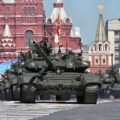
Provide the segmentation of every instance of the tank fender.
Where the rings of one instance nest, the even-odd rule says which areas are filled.
[[[19,85],[26,84],[37,84],[35,85],[39,84],[40,79],[39,76],[40,75],[36,75],[32,77],[30,77],[26,78],[28,77],[23,78],[25,77],[20,77],[19,80]]]
[[[101,83],[99,77],[97,75],[90,73],[85,73],[83,74],[82,74],[80,78],[82,83],[84,86],[85,87],[91,86],[95,86],[96,85],[100,87],[101,85]]]

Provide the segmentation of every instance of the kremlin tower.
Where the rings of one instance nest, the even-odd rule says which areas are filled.
[[[45,23],[45,12],[43,8],[43,0],[0,0],[0,40],[0,58],[1,62],[10,59],[15,59],[21,50],[22,51],[28,51],[29,49],[30,44],[34,41],[39,42],[44,36],[44,31],[43,27]]]
[[[56,1],[53,5],[53,10],[51,15],[50,18],[47,19],[46,28],[46,36],[50,39],[52,44],[55,48],[56,53],[58,50],[58,46],[56,43],[54,46],[55,38],[56,29],[57,25],[56,27],[58,16],[60,20],[59,22],[60,22],[59,30],[60,30],[59,40],[58,40],[62,47],[61,46],[62,52],[65,52],[66,48],[67,45],[68,49],[72,49],[75,53],[81,52],[81,41],[80,30],[77,26],[77,28],[75,28],[75,32],[73,34],[72,27],[72,22],[71,18],[67,15],[64,9],[64,5],[62,1],[63,0],[56,0]]]
[[[92,44],[89,49],[89,56],[91,63],[90,73],[91,72],[95,73],[98,72],[105,72],[112,64],[112,60],[110,50],[110,43],[107,39],[105,31],[103,16],[102,14],[103,6],[102,4],[99,4],[98,9],[99,7],[99,17],[97,29],[95,41]]]
[[[0,0],[0,50],[0,58],[1,62],[6,61],[4,60],[14,59],[16,58],[20,51],[28,51],[29,49],[30,44],[34,41],[38,42],[42,40],[44,36],[48,38],[56,50],[58,49],[58,45],[54,42],[57,25],[57,19],[59,15],[60,20],[59,25],[60,29],[59,39],[59,43],[60,45],[61,43],[63,52],[65,52],[65,47],[67,47],[72,50],[76,53],[81,51],[81,45],[80,30],[79,28],[75,28],[75,32],[72,32],[72,22],[70,17],[68,17],[64,9],[64,5],[62,1],[63,0],[56,0],[56,1],[53,5],[54,7],[52,12],[51,17],[46,20],[45,11],[43,7],[43,0]]]
[[[1,52],[0,57],[1,62],[5,60],[14,59],[16,58],[15,47],[15,42],[14,42],[10,31],[8,23],[7,25],[6,23],[2,37],[1,43],[0,44],[0,48]]]

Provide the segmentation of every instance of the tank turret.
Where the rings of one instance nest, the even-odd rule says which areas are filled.
[[[63,69],[65,71],[76,71],[83,72],[88,68],[90,67],[90,63],[86,61],[83,62],[81,56],[81,54],[78,54],[76,57],[75,54],[71,52],[73,51],[69,51],[68,54],[62,55],[58,54],[53,58],[55,59],[50,59],[50,57],[46,54],[45,50],[46,52],[48,48],[46,46],[46,49],[42,49],[44,48],[42,47],[37,43],[34,42],[32,48],[34,48],[34,49],[37,53],[43,57],[46,63],[50,69],[55,70],[56,68]],[[48,41],[45,41],[46,44],[48,44]]]
[[[43,53],[42,54],[38,54],[38,50],[37,52],[36,49],[34,47],[30,47],[32,48],[31,51],[30,53],[30,51],[26,53],[21,53],[20,56],[20,60],[21,58],[23,62],[24,61],[23,67],[27,70],[33,72],[37,72],[41,70],[42,68],[42,66],[46,66],[47,68],[47,65],[45,61],[45,60],[42,55]],[[45,52],[46,57],[47,56],[51,56],[50,53],[52,52],[52,48],[51,45],[46,38],[42,38],[44,39],[38,44],[39,47],[40,45],[40,47],[43,51],[41,52]]]

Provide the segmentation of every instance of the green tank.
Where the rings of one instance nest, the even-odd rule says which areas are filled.
[[[6,70],[6,71],[2,76],[2,81],[4,81],[4,90],[5,100],[20,100],[20,79],[19,79],[23,71],[24,74],[30,73],[30,76],[37,74],[38,72],[42,70],[42,66],[46,66],[47,65],[44,60],[40,55],[38,56],[34,51],[34,50],[24,53],[22,52],[20,52],[20,55],[18,57],[18,61],[16,63],[12,64],[10,69]],[[40,96],[42,100],[43,99],[49,99],[49,96]],[[43,47],[43,42],[40,42],[41,47]],[[52,50],[51,48],[50,50],[51,46],[48,46],[48,47],[50,51]],[[49,51],[46,51],[47,56],[49,53]],[[45,39],[42,40],[45,41]]]
[[[21,72],[23,68],[23,63],[28,59],[30,59],[30,57],[28,57],[29,53],[30,52],[24,53],[21,52],[19,58],[18,56],[18,61],[11,65],[11,68],[5,71],[4,75],[3,73],[2,75],[3,87],[4,85],[3,89],[4,99],[7,100],[20,100],[20,92],[19,81],[18,77]]]
[[[42,56],[47,64],[42,66],[42,70],[39,71],[39,73],[32,72],[32,73],[28,71],[26,72],[21,72],[23,73],[19,76],[20,84],[20,101],[24,103],[34,103],[35,101],[36,95],[54,95],[56,96],[56,100],[64,100],[69,98],[69,96],[74,95],[76,95],[77,101],[78,103],[87,104],[96,104],[97,100],[98,92],[98,90],[101,85],[100,81],[97,75],[90,73],[85,72],[86,69],[90,66],[89,62],[82,62],[81,55],[75,56],[71,51],[64,55],[61,53],[60,52],[52,57],[51,56],[49,50],[49,44],[47,39],[46,41],[42,43],[44,44],[42,48],[40,44],[33,43],[32,48],[37,54]],[[46,53],[48,52],[49,54]]]
[[[4,87],[3,91],[4,89],[4,95],[5,95],[4,99],[7,100],[19,100],[20,98],[19,99],[20,95],[17,93],[20,93],[19,90],[20,92],[19,88],[18,81],[17,77],[21,69],[20,66],[21,62],[20,64],[18,60],[16,63],[12,64],[10,69],[6,70],[4,74],[2,74],[2,79]]]
[[[102,85],[100,91],[100,98],[109,98],[110,96],[111,95],[115,97],[116,98],[120,98],[120,75],[118,71],[115,67],[112,66],[109,70],[105,71],[107,72],[103,74],[101,78]]]

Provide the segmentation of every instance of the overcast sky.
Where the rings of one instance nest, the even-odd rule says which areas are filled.
[[[98,19],[98,5],[101,1],[104,5],[104,9],[103,13],[104,19],[104,23],[107,20],[117,19],[120,18],[120,0],[62,0],[64,3],[64,8],[67,14],[67,15],[71,17],[72,21],[74,27],[79,26],[80,28],[81,33],[82,41],[84,44],[88,44],[95,40],[95,36],[97,27]],[[53,7],[53,3],[57,0],[43,0],[44,2],[44,7],[46,12],[46,16],[49,17],[50,17]]]

